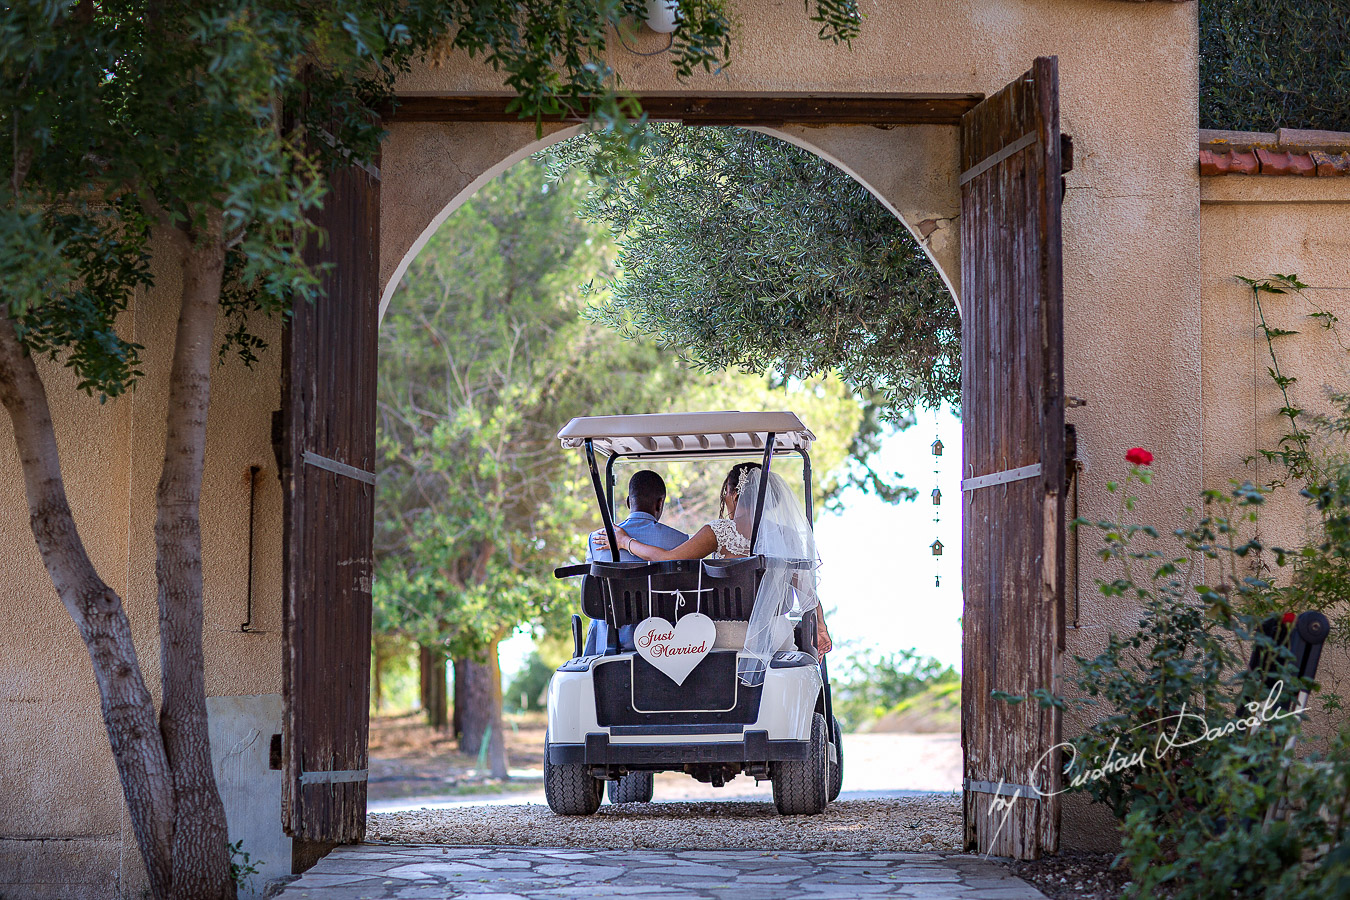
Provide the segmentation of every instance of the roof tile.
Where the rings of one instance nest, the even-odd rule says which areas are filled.
[[[1274,151],[1258,148],[1254,151],[1260,163],[1261,174],[1276,175],[1317,176],[1317,166],[1308,153],[1295,153],[1287,151]]]
[[[1260,167],[1255,152],[1220,153],[1202,149],[1200,153],[1200,167],[1201,175],[1219,175],[1238,174],[1253,175],[1260,174]]]
[[[1350,176],[1350,133],[1281,129],[1276,133],[1266,133],[1202,130],[1200,135],[1199,160],[1200,173],[1204,176],[1233,175],[1257,175],[1315,177]]]
[[[1309,155],[1316,165],[1318,176],[1343,176],[1350,175],[1350,152],[1335,154],[1322,151],[1311,151]]]

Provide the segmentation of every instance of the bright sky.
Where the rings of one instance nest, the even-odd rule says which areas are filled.
[[[836,650],[831,655],[831,672],[841,672],[847,657],[870,650],[889,652],[911,648],[959,669],[961,641],[960,538],[960,486],[961,430],[959,420],[947,410],[935,416],[932,412],[920,413],[916,425],[887,437],[872,464],[879,473],[903,472],[906,484],[920,489],[918,500],[889,506],[874,496],[850,488],[844,495],[842,512],[822,514],[816,525],[817,547],[822,559],[820,588]],[[500,645],[502,673],[507,683],[532,650],[532,640],[525,630]],[[944,442],[944,456],[935,460],[929,449],[936,434]],[[929,546],[936,537],[943,541],[944,553],[936,565]],[[933,507],[930,494],[936,484],[942,491],[942,505]],[[941,587],[935,586],[935,573],[941,573]],[[935,509],[940,515],[940,523],[933,523]]]

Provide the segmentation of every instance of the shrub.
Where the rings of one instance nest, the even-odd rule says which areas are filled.
[[[1133,598],[1143,609],[1137,632],[1111,636],[1105,649],[1093,659],[1075,658],[1071,698],[1038,691],[1040,703],[1072,709],[1098,720],[1065,748],[1064,786],[1109,806],[1121,823],[1122,850],[1117,862],[1131,867],[1130,897],[1221,898],[1289,898],[1343,896],[1350,890],[1350,852],[1345,843],[1350,797],[1350,739],[1344,731],[1333,739],[1326,754],[1300,757],[1294,752],[1303,717],[1295,705],[1300,691],[1315,691],[1315,684],[1297,679],[1293,656],[1258,629],[1267,614],[1309,602],[1312,589],[1305,574],[1346,557],[1350,544],[1344,531],[1326,530],[1325,541],[1295,554],[1276,550],[1280,566],[1297,560],[1301,567],[1290,586],[1277,586],[1260,565],[1262,543],[1252,537],[1266,493],[1248,483],[1205,493],[1191,524],[1164,538],[1152,526],[1126,523],[1137,503],[1130,490],[1151,480],[1150,473],[1136,465],[1124,483],[1107,485],[1122,497],[1117,522],[1074,523],[1102,533],[1101,556],[1116,568],[1116,578],[1098,583],[1103,595]],[[1339,493],[1340,477],[1350,477],[1350,466],[1343,466],[1335,480],[1303,491],[1314,505],[1345,509],[1350,492]],[[1265,650],[1267,663],[1259,672],[1247,670],[1247,653],[1253,646]],[[996,697],[1015,704],[1025,699],[996,693]]]
[[[845,731],[850,731],[891,711],[903,701],[918,695],[932,685],[960,681],[960,676],[955,670],[930,657],[921,657],[912,649],[885,655],[870,653],[851,660],[846,668],[832,679],[832,700],[833,710]]]
[[[1280,127],[1350,131],[1350,17],[1343,2],[1285,3],[1268,0],[1200,0],[1200,127],[1270,132]]]

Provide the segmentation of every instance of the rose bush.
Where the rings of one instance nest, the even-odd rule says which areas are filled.
[[[1097,581],[1102,594],[1129,599],[1143,608],[1137,631],[1111,635],[1097,657],[1076,657],[1066,696],[1038,690],[1034,700],[1079,713],[1075,719],[1095,722],[1065,750],[1064,786],[1108,806],[1119,821],[1122,849],[1116,863],[1129,866],[1132,879],[1125,896],[1136,898],[1251,898],[1311,900],[1350,894],[1350,732],[1343,725],[1320,752],[1306,752],[1312,745],[1302,733],[1304,716],[1276,702],[1318,692],[1317,684],[1297,678],[1294,657],[1258,627],[1271,614],[1290,625],[1297,613],[1334,601],[1342,587],[1323,598],[1320,589],[1350,554],[1350,471],[1350,457],[1342,454],[1319,468],[1325,478],[1302,491],[1323,522],[1317,541],[1297,552],[1273,549],[1279,566],[1292,565],[1296,572],[1281,585],[1262,568],[1258,521],[1267,492],[1248,483],[1205,493],[1189,525],[1168,535],[1132,521],[1138,500],[1131,490],[1151,483],[1152,453],[1134,447],[1125,457],[1133,467],[1123,482],[1106,485],[1121,498],[1116,521],[1076,521],[1073,527],[1096,529],[1103,539],[1099,555],[1114,567],[1114,577]],[[1265,668],[1251,672],[1246,664],[1252,647],[1264,650]],[[994,698],[1015,704],[1029,699],[994,692]]]

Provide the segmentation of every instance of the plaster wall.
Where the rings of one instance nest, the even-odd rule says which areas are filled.
[[[1153,448],[1170,475],[1156,485],[1161,519],[1178,518],[1202,484],[1201,330],[1196,102],[1196,6],[1072,0],[959,0],[935,8],[912,0],[864,0],[864,32],[851,48],[822,44],[796,1],[743,0],[731,67],[676,83],[663,56],[640,58],[616,48],[612,61],[634,91],[992,92],[1025,71],[1038,54],[1060,56],[1062,129],[1075,137],[1077,157],[1063,203],[1067,392],[1089,403],[1073,412],[1085,461],[1082,514],[1105,515],[1102,483],[1123,469],[1120,453],[1137,443]],[[0,419],[0,579],[12,586],[15,625],[0,638],[0,713],[9,721],[0,742],[0,893],[31,897],[109,897],[120,888],[136,894],[141,877],[83,645],[52,590],[26,527],[26,508],[8,421]],[[270,414],[279,404],[279,353],[273,348],[251,370],[232,360],[215,371],[202,516],[205,555],[207,686],[214,696],[270,694],[280,690],[281,496],[270,445]],[[145,348],[145,377],[134,394],[102,405],[75,393],[68,371],[44,362],[74,510],[97,567],[128,605],[148,683],[157,694],[153,521],[178,273],[160,256],[155,289],[136,299],[127,326]],[[533,125],[397,125],[383,154],[382,272],[390,292],[402,262],[435,223],[494,172],[537,147]],[[954,128],[785,128],[781,136],[819,152],[861,178],[917,233],[959,294]],[[501,90],[499,76],[472,60],[453,55],[409,73],[403,90],[441,92]],[[1070,652],[1089,653],[1111,627],[1129,627],[1133,609],[1094,602],[1068,640]],[[260,466],[254,526],[253,633],[241,632],[247,596],[248,478],[249,466]],[[1066,803],[1065,846],[1086,844],[1102,831]],[[659,39],[648,35],[638,49],[655,50]],[[257,325],[275,343],[278,325]]]
[[[28,526],[28,511],[9,418],[0,419],[0,581],[10,587],[10,625],[0,636],[0,811],[0,896],[72,899],[139,895],[145,880],[103,723],[87,650],[47,576]],[[136,298],[123,320],[127,336],[143,346],[143,377],[131,394],[102,404],[76,390],[73,375],[58,363],[39,361],[54,417],[70,501],[83,539],[101,576],[122,598],[133,627],[140,664],[151,693],[159,697],[158,617],[154,565],[155,496],[163,450],[167,382],[178,303],[179,274],[160,251],[154,265],[155,287]],[[280,404],[280,352],[273,348],[250,369],[233,359],[214,369],[202,502],[207,692],[213,697],[280,693],[281,571],[281,493],[270,443],[270,411]],[[253,617],[249,634],[242,631],[248,596],[249,466],[258,465],[254,516]],[[280,325],[259,322],[261,335],[276,344]]]
[[[1201,179],[1201,241],[1204,470],[1206,488],[1226,489],[1232,481],[1262,484],[1281,478],[1282,465],[1259,458],[1258,450],[1275,448],[1290,424],[1279,412],[1286,402],[1268,371],[1273,365],[1269,346],[1258,328],[1258,313],[1251,290],[1235,276],[1259,278],[1275,273],[1295,274],[1310,287],[1302,294],[1261,294],[1261,310],[1269,327],[1299,332],[1272,341],[1281,373],[1299,380],[1289,388],[1291,403],[1315,415],[1335,412],[1327,392],[1350,393],[1350,269],[1350,179],[1224,176]],[[1299,547],[1314,539],[1317,517],[1295,489],[1285,488],[1270,494],[1261,514],[1260,535],[1267,546]],[[1343,694],[1350,686],[1350,659],[1344,639],[1325,650],[1318,677],[1327,689]],[[1326,310],[1343,320],[1329,330],[1309,314]],[[1268,553],[1263,561],[1281,581],[1288,576]]]

